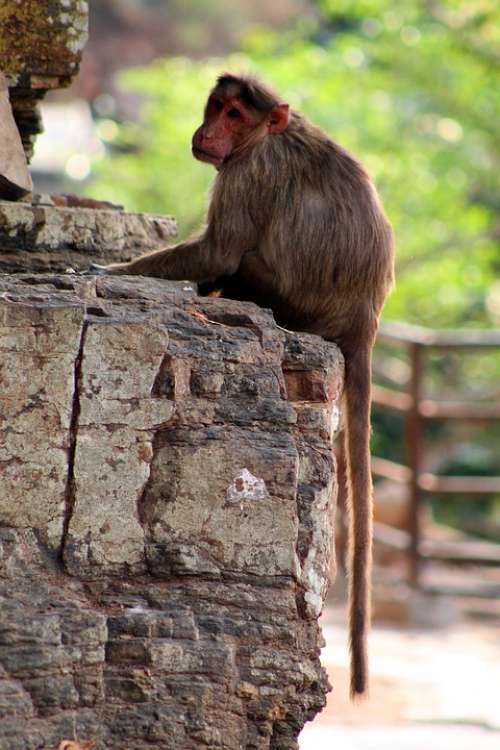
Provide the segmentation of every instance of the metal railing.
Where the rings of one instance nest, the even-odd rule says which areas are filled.
[[[445,401],[426,398],[423,388],[427,354],[431,350],[447,350],[500,349],[500,330],[473,330],[439,331],[400,323],[386,323],[381,325],[377,341],[405,349],[408,355],[409,377],[405,391],[380,386],[374,381],[372,395],[374,405],[400,413],[405,421],[406,465],[373,456],[372,461],[372,474],[405,485],[408,494],[409,570],[409,582],[416,587],[420,581],[421,563],[424,558],[453,560],[453,555],[430,547],[422,541],[422,510],[424,497],[430,493],[471,494],[500,494],[500,476],[440,476],[424,470],[423,464],[425,445],[425,424],[430,420],[500,420],[500,402]],[[500,550],[498,545],[484,545],[489,552],[473,556],[473,561],[485,564],[500,564]]]

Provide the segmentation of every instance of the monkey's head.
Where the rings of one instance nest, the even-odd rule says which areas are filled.
[[[233,154],[240,153],[246,148],[267,137],[281,134],[288,127],[289,105],[279,101],[272,91],[262,85],[254,78],[224,74],[218,78],[215,88],[210,93],[205,109],[203,122],[193,135],[192,144],[192,154],[199,160],[213,164],[218,170]]]

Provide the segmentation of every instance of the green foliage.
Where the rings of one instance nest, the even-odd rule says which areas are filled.
[[[191,159],[190,136],[200,121],[204,98],[217,73],[225,69],[255,71],[274,84],[279,93],[362,159],[374,177],[395,228],[398,254],[397,287],[386,305],[384,316],[432,326],[489,326],[500,323],[500,283],[495,281],[500,268],[498,209],[500,205],[498,177],[498,124],[500,117],[498,76],[500,13],[495,0],[439,0],[431,5],[412,0],[398,5],[390,0],[360,0],[353,2],[323,0],[323,22],[314,28],[297,27],[296,33],[280,37],[260,28],[249,34],[245,52],[225,59],[197,62],[184,59],[163,60],[123,75],[123,84],[144,97],[141,125],[127,124],[121,128],[121,145],[133,145],[133,152],[122,151],[98,166],[97,184],[91,186],[92,194],[124,202],[129,208],[175,214],[183,237],[202,221],[211,169]]]
[[[171,213],[177,218],[181,236],[186,236],[202,222],[206,204],[206,193],[212,176],[208,168],[191,157],[191,135],[200,123],[203,104],[200,92],[206,92],[212,84],[219,67],[219,62],[196,64],[181,58],[157,60],[146,69],[139,68],[126,71],[121,76],[122,85],[128,90],[141,95],[142,104],[140,122],[125,122],[120,126],[118,138],[113,141],[113,149],[104,160],[96,164],[96,177],[89,189],[92,194],[126,205],[128,209],[156,213]]]

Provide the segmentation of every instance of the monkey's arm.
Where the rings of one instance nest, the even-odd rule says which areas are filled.
[[[146,254],[128,262],[92,267],[96,273],[118,275],[142,275],[175,280],[209,281],[223,274],[229,275],[235,272],[238,266],[245,248],[242,243],[232,242],[230,248],[226,249],[217,245],[213,233],[207,230],[204,234],[197,238],[169,248],[159,250]]]
[[[107,266],[93,267],[93,273],[128,275],[142,275],[174,280],[188,280],[196,282],[210,282],[221,276],[230,276],[236,272],[244,255],[258,244],[259,229],[250,214],[248,208],[248,201],[240,191],[225,191],[225,195],[221,197],[215,189],[208,215],[208,224],[201,235],[178,245],[146,254],[126,263],[118,263]]]

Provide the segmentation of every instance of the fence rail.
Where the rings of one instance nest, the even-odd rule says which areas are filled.
[[[410,584],[419,586],[422,559],[445,559],[456,562],[474,561],[480,564],[499,565],[500,561],[498,547],[493,544],[481,547],[470,545],[463,555],[445,547],[440,551],[433,544],[422,540],[421,520],[423,499],[426,493],[450,493],[456,495],[500,493],[500,476],[441,476],[423,470],[425,423],[430,420],[500,420],[500,402],[486,403],[467,401],[438,401],[424,397],[423,388],[427,353],[430,349],[439,350],[500,349],[500,330],[472,330],[442,331],[398,323],[383,323],[380,328],[378,341],[405,349],[409,358],[410,374],[406,390],[402,392],[374,383],[372,394],[373,403],[383,408],[395,411],[403,415],[405,420],[406,465],[374,456],[372,460],[372,471],[375,476],[383,477],[406,486],[408,492],[409,570]]]

